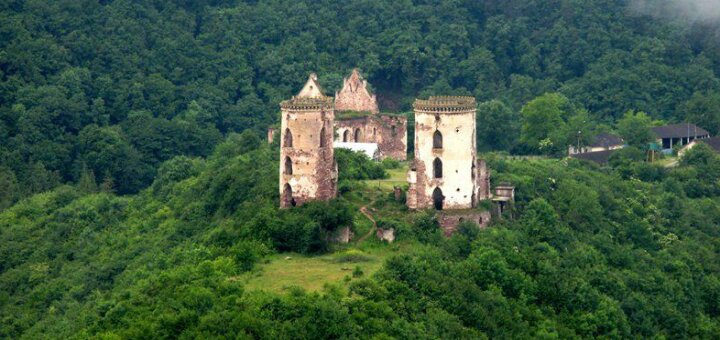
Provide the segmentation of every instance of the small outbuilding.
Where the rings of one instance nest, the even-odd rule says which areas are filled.
[[[709,138],[710,136],[709,132],[701,128],[694,124],[688,123],[681,123],[677,124],[674,124],[656,127],[652,128],[653,133],[657,136],[657,142],[661,147],[664,153],[672,153],[673,147],[679,145],[683,146],[688,144],[695,140]]]

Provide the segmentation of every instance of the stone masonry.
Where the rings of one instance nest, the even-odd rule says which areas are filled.
[[[367,81],[362,78],[357,69],[354,69],[349,77],[344,79],[343,88],[336,93],[335,106],[338,116],[335,122],[336,136],[336,141],[341,142],[374,143],[378,144],[379,155],[381,159],[388,157],[399,160],[405,160],[407,153],[407,119],[403,116],[380,114],[376,98],[367,88]]]
[[[416,100],[414,104],[415,120],[415,158],[408,173],[409,188],[407,195],[407,206],[412,209],[423,209],[433,207],[438,210],[457,210],[474,208],[479,200],[489,197],[489,176],[484,162],[478,162],[476,155],[476,103],[473,97],[430,97],[429,100]]]
[[[279,187],[281,200],[279,205],[284,208],[303,204],[308,201],[315,200],[329,200],[337,196],[337,165],[334,158],[333,144],[334,108],[333,98],[324,95],[315,74],[311,74],[305,85],[298,95],[281,103],[281,116],[280,140],[281,146]]]
[[[379,109],[376,96],[369,91],[367,87],[367,81],[362,77],[357,69],[354,68],[350,76],[344,79],[342,89],[335,94],[335,109],[338,111],[354,111],[361,112],[365,111],[374,114],[379,113]]]

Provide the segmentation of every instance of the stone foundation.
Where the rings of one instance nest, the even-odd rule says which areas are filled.
[[[491,219],[491,213],[488,211],[481,211],[473,210],[463,211],[458,210],[450,212],[438,212],[436,216],[445,237],[448,237],[457,231],[459,224],[464,221],[471,221],[477,224],[480,229],[484,229],[489,223]]]

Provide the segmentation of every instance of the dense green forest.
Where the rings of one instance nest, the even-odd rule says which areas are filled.
[[[299,1],[177,0],[9,0],[0,2],[0,338],[187,338],[639,338],[720,338],[720,156],[704,145],[697,146],[671,167],[644,162],[651,124],[690,121],[717,135],[720,128],[720,17],[704,7],[678,7],[678,1],[604,0]],[[278,141],[268,145],[261,135],[279,120],[278,103],[296,93],[310,72],[317,72],[327,93],[332,95],[353,67],[359,67],[377,93],[382,111],[409,112],[414,98],[442,94],[471,95],[478,99],[478,147],[488,161],[494,183],[510,182],[518,188],[512,219],[496,219],[484,231],[467,222],[450,238],[443,237],[431,212],[411,212],[378,182],[407,165],[389,161],[376,163],[357,153],[337,149],[340,198],[286,210],[278,209]],[[260,275],[270,256],[309,257],[332,254],[352,271],[341,281],[328,283],[319,292],[292,286],[280,293],[247,288],[245,276]],[[608,130],[622,135],[630,146],[614,154],[606,167],[559,158],[568,145]],[[361,244],[339,245],[329,241],[340,226],[365,231],[360,207],[371,209],[379,226],[396,229],[396,244],[384,244],[372,237]],[[371,252],[387,254],[377,272],[364,273]],[[506,155],[547,155],[551,157],[514,159]]]
[[[386,192],[374,203],[384,224],[396,227],[399,242],[413,246],[390,257],[379,271],[367,279],[359,273],[346,285],[328,285],[321,293],[293,289],[281,294],[245,290],[238,276],[256,267],[272,251],[292,251],[309,254],[328,251],[326,235],[338,226],[352,224],[353,204],[364,182],[352,181],[339,200],[328,203],[312,203],[297,209],[277,210],[277,170],[277,145],[268,146],[248,132],[221,143],[207,159],[178,156],[162,164],[151,187],[134,196],[118,196],[87,185],[67,186],[27,199],[0,214],[0,337],[115,338],[391,338],[535,338],[612,337],[716,338],[720,333],[720,186],[720,157],[704,145],[694,148],[675,170],[619,158],[617,168],[603,169],[573,160],[510,160],[488,157],[496,181],[510,181],[517,185],[517,220],[499,220],[483,232],[470,223],[449,239],[443,238],[432,214],[410,212]],[[340,163],[340,169],[365,177],[375,172],[363,172],[359,159]],[[373,240],[374,247],[389,247]]]
[[[408,110],[413,98],[433,94],[468,94],[487,102],[488,115],[481,114],[480,147],[489,150],[507,150],[518,153],[537,152],[537,146],[520,144],[519,108],[545,92],[559,92],[597,124],[611,125],[628,110],[645,111],[651,118],[672,121],[692,120],[713,133],[720,132],[720,31],[714,21],[657,17],[650,11],[636,11],[629,1],[516,0],[392,1],[237,1],[233,0],[175,1],[7,0],[0,5],[0,209],[22,198],[91,175],[99,182],[107,182],[120,194],[135,193],[151,183],[161,163],[177,155],[207,156],[227,132],[261,131],[278,120],[278,102],[294,94],[311,71],[317,72],[328,93],[333,93],[352,67],[360,67],[380,97],[382,111]]]

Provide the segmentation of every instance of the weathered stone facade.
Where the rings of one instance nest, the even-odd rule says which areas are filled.
[[[280,172],[279,187],[281,200],[280,207],[288,207],[302,204],[311,200],[328,200],[337,196],[337,165],[334,158],[333,142],[334,110],[333,99],[324,95],[315,74],[311,74],[307,82],[299,94],[291,99],[281,103],[281,137]]]
[[[367,88],[367,83],[359,73],[356,68],[349,77],[344,79],[343,88],[335,94],[335,108],[338,115],[335,124],[337,142],[374,143],[378,144],[379,159],[390,158],[401,160],[405,160],[407,155],[407,118],[402,116],[378,114],[379,110],[375,95],[371,94]],[[341,111],[347,113],[346,117],[342,117]]]
[[[474,208],[479,200],[489,198],[489,174],[483,161],[478,162],[476,155],[476,103],[473,97],[430,97],[429,100],[416,100],[414,104],[415,118],[415,158],[408,173],[408,183],[407,206],[412,209],[423,209],[433,207],[438,210],[454,210]]]
[[[448,237],[457,231],[459,224],[465,221],[469,221],[478,225],[481,229],[487,227],[491,219],[491,213],[488,211],[481,211],[470,209],[472,210],[466,210],[454,211],[450,213],[444,212],[439,212],[437,215],[437,219],[443,232],[444,236]]]
[[[362,77],[357,69],[353,69],[351,75],[343,80],[343,86],[341,90],[336,92],[335,97],[335,107],[337,111],[355,111],[360,112],[365,111],[374,114],[379,113],[379,109],[376,96],[369,91],[367,81]]]
[[[380,159],[389,158],[400,160],[405,160],[407,156],[407,119],[403,116],[377,114],[368,116],[343,119],[337,119],[335,122],[336,136],[336,141],[343,142],[376,143],[378,146],[378,150]]]

